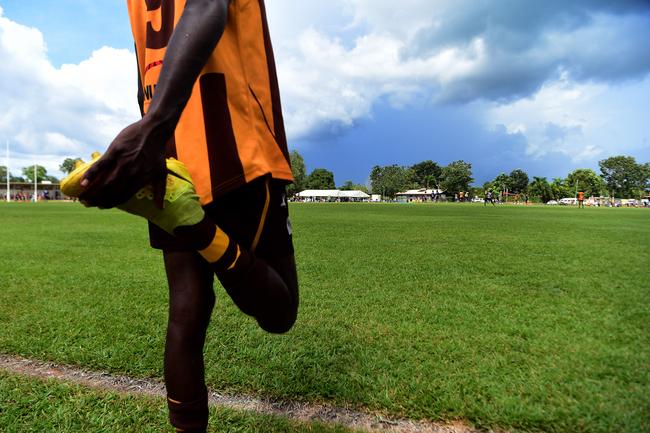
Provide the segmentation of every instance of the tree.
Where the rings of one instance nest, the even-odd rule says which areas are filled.
[[[308,189],[335,189],[334,176],[332,172],[326,169],[318,168],[313,170],[308,179],[307,183]]]
[[[442,189],[446,191],[449,195],[468,190],[470,185],[473,181],[471,168],[471,164],[467,163],[462,160],[458,160],[451,163],[442,169],[441,178],[441,183]]]
[[[384,187],[383,184],[383,171],[382,167],[378,166],[374,166],[371,171],[369,178],[370,182],[371,192],[375,194],[383,194]]]
[[[395,194],[406,189],[409,184],[410,178],[409,179],[410,169],[396,165],[391,165],[382,167],[378,166],[373,167],[370,176],[371,188],[373,193],[388,197],[394,197]]]
[[[529,178],[527,174],[523,170],[519,169],[514,169],[509,175],[509,189],[512,193],[519,194],[526,192],[528,188]]]
[[[533,177],[533,181],[530,183],[529,190],[530,195],[534,197],[539,197],[542,202],[545,203],[552,199],[553,195],[553,192],[546,178],[547,177]]]
[[[36,170],[37,184],[44,180],[48,180],[46,176],[47,176],[47,171],[44,166],[36,165]],[[22,172],[25,177],[30,183],[34,183],[34,165],[26,167],[22,168]]]
[[[359,190],[367,193],[368,191],[366,185],[354,184],[351,180],[347,180],[344,184],[339,187],[340,190]]]
[[[82,158],[67,158],[60,164],[59,168],[63,173],[70,174],[75,168],[75,166],[77,162],[82,162]]]
[[[555,200],[559,200],[563,198],[573,197],[571,190],[566,182],[566,180],[561,178],[554,178],[550,185],[552,191],[552,195]]]
[[[615,156],[599,161],[601,174],[611,195],[624,198],[631,197],[638,197],[647,185],[650,174],[650,170],[647,164],[637,164],[634,157],[626,156]]]
[[[577,169],[568,174],[566,181],[568,186],[574,194],[578,191],[583,191],[588,196],[599,196],[605,192],[606,192],[606,186],[602,178],[596,174],[592,169]]]
[[[484,183],[482,187],[482,194],[484,194],[489,190],[495,190],[494,187],[493,183],[489,181],[488,181]]]
[[[442,170],[441,176],[442,180],[441,184],[442,188],[450,195],[459,193],[461,191],[468,191],[470,183],[474,182],[472,175],[472,165],[471,163],[460,160],[451,163]]]
[[[425,160],[410,167],[411,172],[411,176],[410,180],[420,188],[424,188],[437,187],[443,169],[436,163],[430,160]]]
[[[6,182],[7,174],[7,167],[5,166],[0,166],[0,183],[4,184]],[[9,178],[10,182],[25,182],[25,179],[22,177],[12,175],[10,171],[9,173]]]
[[[363,192],[367,194],[369,194],[369,190],[367,186],[362,184],[354,184],[353,190],[358,190]]]
[[[500,173],[492,182],[493,192],[501,194],[507,190],[510,190],[511,178],[504,173]]]
[[[292,173],[294,178],[294,183],[287,187],[287,194],[290,196],[294,195],[299,192],[304,190],[307,186],[307,179],[306,168],[303,157],[296,150],[290,151],[290,157]]]

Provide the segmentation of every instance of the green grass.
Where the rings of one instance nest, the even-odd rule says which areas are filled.
[[[173,431],[167,420],[166,405],[163,398],[157,398],[119,394],[114,392],[100,391],[51,380],[46,381],[11,375],[0,372],[0,431],[9,432],[59,433],[64,432],[131,432],[136,433]],[[294,422],[275,416],[262,415],[220,408],[212,408],[210,416],[217,428],[208,431],[223,433],[349,433],[351,432],[341,427],[330,427],[315,423],[311,424]]]
[[[644,209],[589,209],[463,205],[297,204],[291,208],[301,287],[301,307],[298,325],[286,336],[268,336],[234,308],[221,287],[206,347],[208,385],[222,390],[309,401],[326,401],[406,417],[436,420],[464,419],[478,426],[554,432],[650,432],[650,212]],[[160,378],[167,298],[161,254],[147,247],[146,224],[121,212],[89,210],[75,204],[1,204],[0,210],[3,244],[0,260],[0,351],[139,376]]]

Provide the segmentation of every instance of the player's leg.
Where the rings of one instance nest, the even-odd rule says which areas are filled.
[[[284,270],[285,266],[278,264],[276,269],[267,262],[277,257],[283,257],[294,254],[290,239],[284,239],[284,243],[291,247],[282,254],[275,254],[261,258],[254,251],[260,236],[265,237],[263,230],[267,215],[272,215],[276,206],[271,205],[267,178],[263,177],[218,198],[204,209],[194,209],[194,213],[199,210],[203,218],[196,224],[175,227],[172,235],[154,224],[150,225],[152,247],[165,249],[168,244],[177,249],[198,251],[218,278],[232,299],[242,312],[256,318],[261,327],[269,332],[282,333],[291,328],[295,319],[297,304],[294,294],[297,290],[297,284],[291,284],[290,275]],[[286,216],[282,223],[287,231]],[[189,199],[190,204],[196,201]]]
[[[282,274],[295,273],[295,267],[290,266],[294,259],[287,261],[276,260],[272,265],[265,260],[256,257],[252,266],[247,272],[246,277],[230,279],[218,274],[219,279],[228,294],[241,311],[255,318],[262,329],[272,333],[284,333],[291,329],[296,320],[297,312],[297,278],[283,278]]]
[[[269,207],[263,227],[259,242],[255,250],[256,255],[264,259],[281,277],[289,294],[289,300],[283,307],[276,310],[269,308],[265,309],[267,313],[265,327],[273,327],[284,332],[292,327],[297,317],[299,302],[299,294],[298,283],[292,238],[292,230],[288,210],[288,203],[286,199],[286,189],[284,184],[268,180]]]
[[[298,285],[284,184],[277,184],[268,177],[262,177],[218,199],[207,210],[208,215],[235,239],[245,252],[239,260],[250,265],[239,264],[234,279],[228,271],[216,273],[220,281],[237,306],[245,313],[255,317],[262,328],[268,332],[281,333],[287,332],[293,325],[296,319],[298,304]],[[243,277],[237,276],[244,269],[248,269]]]
[[[280,308],[273,310],[270,306],[266,310],[267,314],[259,319],[260,325],[265,329],[271,329],[276,333],[281,333],[286,332],[291,329],[297,318],[299,302],[299,293],[295,259],[292,253],[290,256],[280,257],[272,259],[267,259],[269,264],[281,277],[286,286],[289,293],[289,301]]]
[[[164,261],[169,287],[169,312],[164,361],[164,374],[167,391],[170,423],[180,431],[191,432],[204,432],[208,423],[208,408],[207,391],[204,380],[204,371],[203,350],[206,333],[215,300],[212,270],[199,255],[191,251],[164,251]]]

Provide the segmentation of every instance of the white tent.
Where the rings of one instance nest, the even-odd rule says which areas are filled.
[[[371,197],[362,191],[356,190],[343,191],[336,189],[331,190],[305,190],[296,194],[299,197],[308,200],[332,200],[355,201],[367,200]]]
[[[339,191],[339,198],[358,199],[369,199],[370,197],[369,195],[362,191],[358,190],[346,190],[344,191]]]
[[[400,200],[413,201],[411,200],[420,201],[427,201],[431,200],[434,195],[439,196],[445,191],[438,189],[426,189],[414,189],[408,190],[404,192],[400,192],[396,194],[397,199]]]
[[[441,194],[445,191],[437,189],[412,189],[404,192],[400,192],[395,195],[400,196],[415,196],[413,197],[422,196],[430,196],[435,193]]]

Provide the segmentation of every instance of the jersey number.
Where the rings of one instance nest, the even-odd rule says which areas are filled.
[[[146,39],[146,47],[152,49],[160,49],[166,47],[173,32],[174,26],[174,11],[175,5],[174,0],[145,0],[147,8],[147,11],[153,11],[160,10],[161,20],[161,25],[158,31],[154,29],[150,20],[147,24]]]

